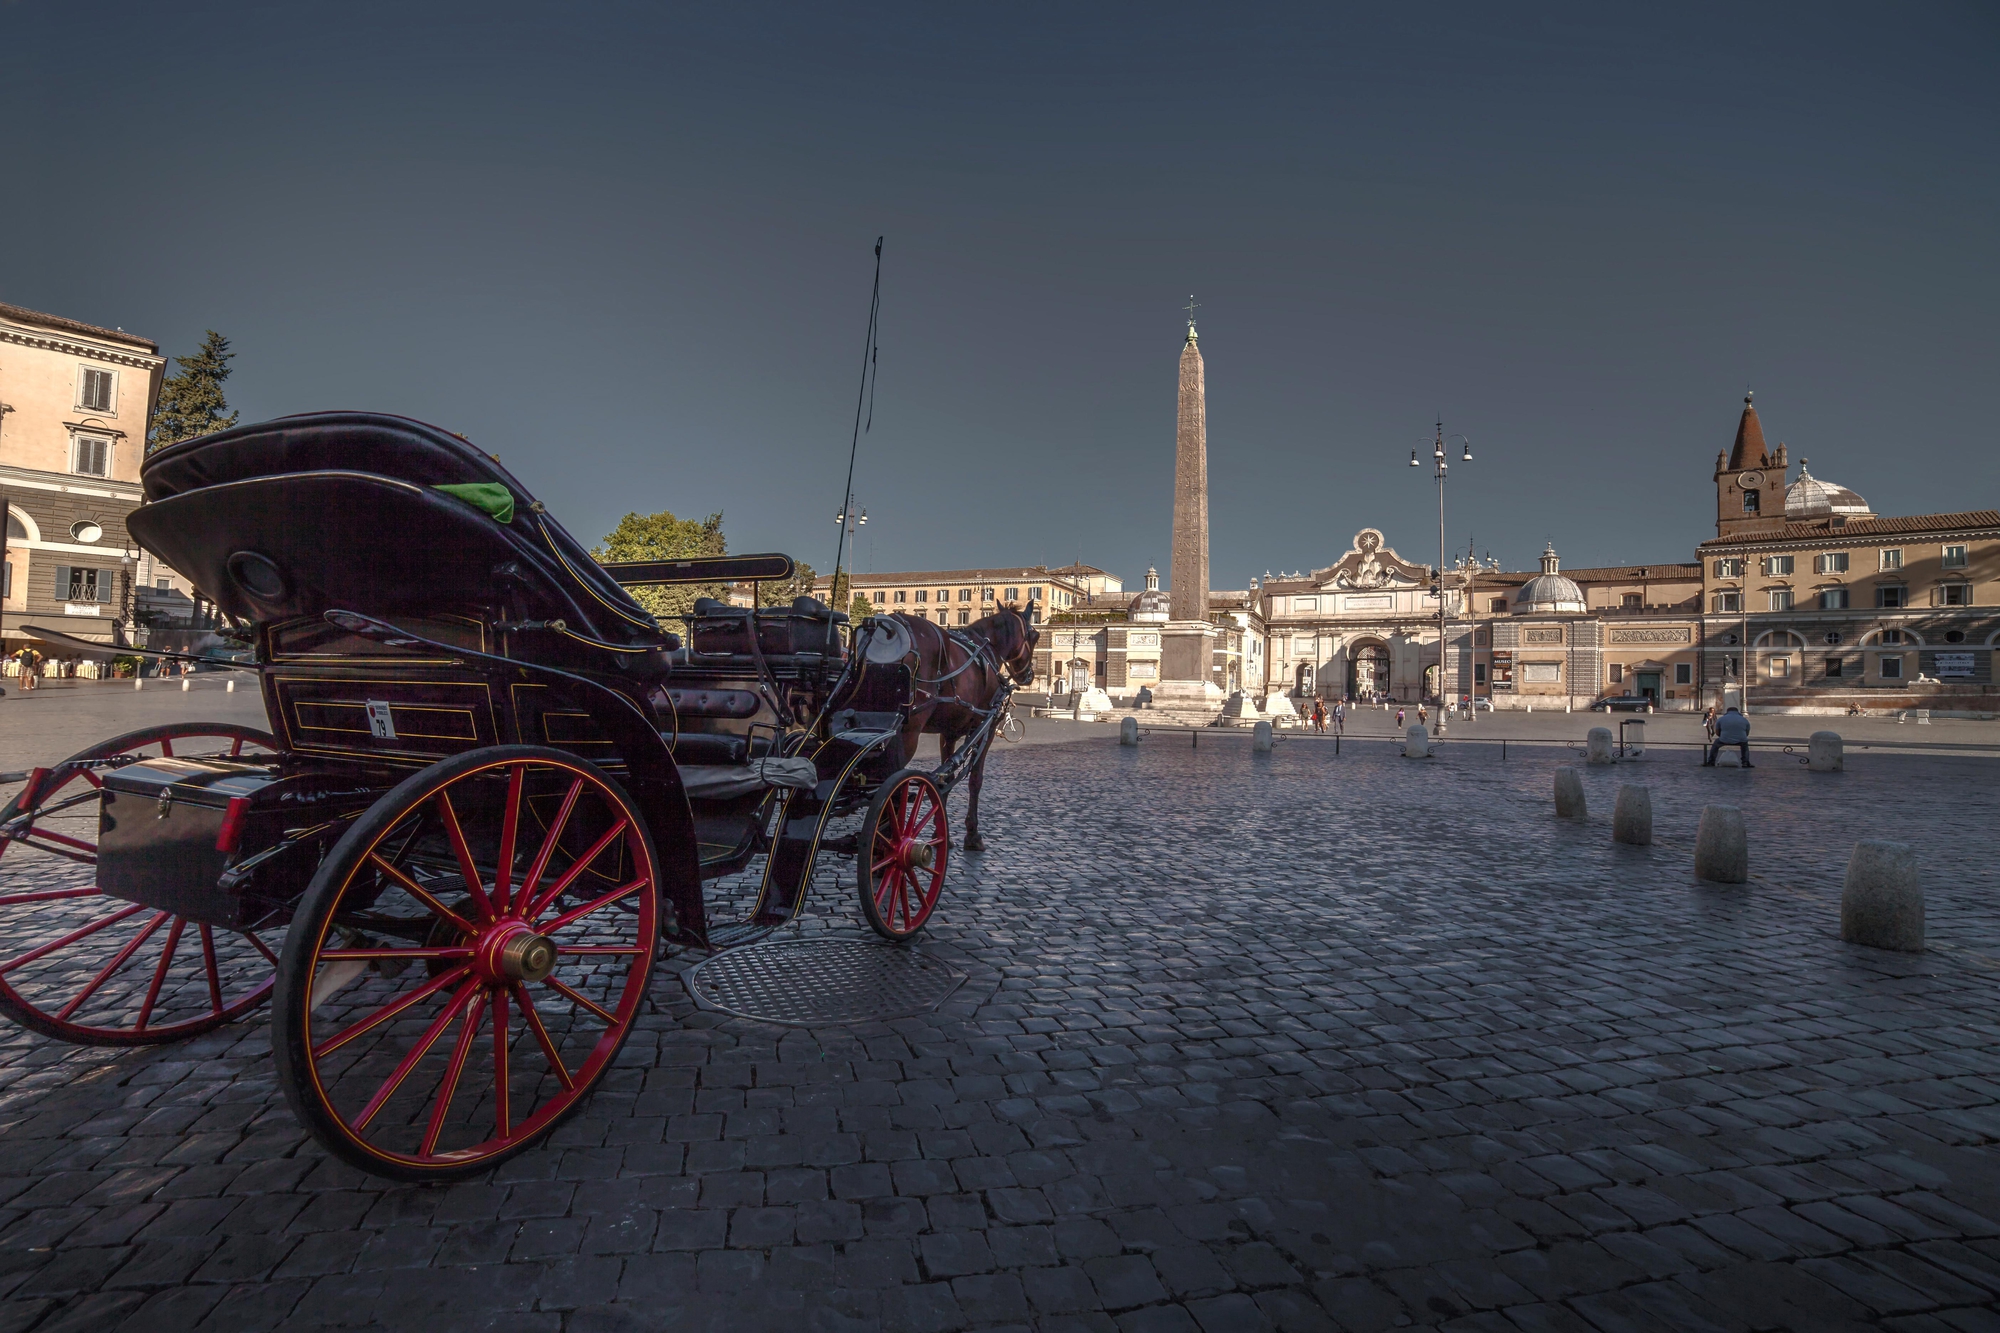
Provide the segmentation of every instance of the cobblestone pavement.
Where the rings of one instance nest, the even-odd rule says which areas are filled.
[[[873,1026],[781,1029],[695,1010],[671,970],[605,1090],[550,1143],[484,1179],[448,1188],[390,1187],[330,1162],[297,1128],[274,1083],[265,1024],[253,1019],[175,1048],[80,1050],[17,1032],[0,1043],[0,1330],[379,1327],[471,1329],[1263,1329],[1993,1329],[2000,1282],[2000,942],[1992,851],[2000,768],[1970,758],[1855,755],[1845,775],[1814,775],[1772,753],[1752,772],[1698,769],[1684,752],[1585,775],[1592,820],[1559,824],[1547,799],[1558,752],[1447,745],[1436,761],[1403,761],[1389,744],[1288,741],[1258,757],[1243,738],[1156,738],[1128,751],[1107,740],[1001,751],[991,766],[985,855],[960,858],[929,945],[972,978],[937,1015]],[[1837,940],[1839,873],[1854,838],[1902,836],[1925,856],[1933,950],[1906,957]],[[1705,800],[1741,803],[1754,838],[1750,886],[1700,887],[1689,877],[1695,818]],[[1658,845],[1613,846],[1607,818],[1618,781],[1652,785]]]

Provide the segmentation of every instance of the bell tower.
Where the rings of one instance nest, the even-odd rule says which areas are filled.
[[[1781,532],[1785,525],[1785,497],[1788,471],[1787,452],[1783,443],[1773,453],[1767,446],[1751,393],[1746,393],[1743,410],[1731,450],[1718,454],[1714,476],[1717,494],[1717,537],[1753,536]]]

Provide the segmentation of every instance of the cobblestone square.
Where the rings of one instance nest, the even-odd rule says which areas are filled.
[[[2000,1278],[2000,946],[1992,849],[2000,770],[1976,757],[1850,753],[1846,774],[1817,775],[1773,752],[1752,772],[1700,769],[1686,750],[1584,772],[1592,818],[1557,822],[1548,793],[1568,749],[1448,742],[1433,761],[1404,761],[1390,741],[1293,739],[1257,756],[1245,736],[1154,736],[1130,750],[1100,732],[1086,741],[1000,750],[988,770],[985,854],[957,855],[942,911],[921,947],[969,976],[938,1013],[874,1025],[782,1029],[697,1009],[672,965],[659,969],[652,1012],[591,1105],[547,1144],[485,1178],[447,1188],[392,1187],[327,1160],[283,1104],[260,1017],[178,1046],[125,1051],[68,1047],[10,1028],[0,1040],[0,1329],[852,1329],[1249,1330],[1992,1329]],[[1840,873],[1856,838],[1912,841],[1923,858],[1931,949],[1885,954],[1838,940]],[[1752,834],[1750,884],[1704,887],[1691,878],[1695,820],[1706,801],[1740,804]],[[1657,844],[1614,846],[1608,819],[1618,782],[1652,787]],[[814,928],[854,929],[853,901],[826,897]]]

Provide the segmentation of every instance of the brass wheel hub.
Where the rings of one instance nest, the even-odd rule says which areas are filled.
[[[911,842],[904,847],[901,858],[903,868],[913,870],[928,870],[933,867],[936,857],[936,847],[930,842]]]
[[[549,976],[555,968],[558,955],[555,945],[521,921],[506,922],[487,934],[476,950],[480,970],[495,982],[538,982]]]

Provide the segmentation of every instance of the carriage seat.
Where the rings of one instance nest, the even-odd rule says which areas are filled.
[[[679,770],[686,794],[690,800],[720,800],[751,794],[773,788],[809,791],[817,786],[819,778],[816,766],[810,759],[765,756],[744,765],[683,765]]]

